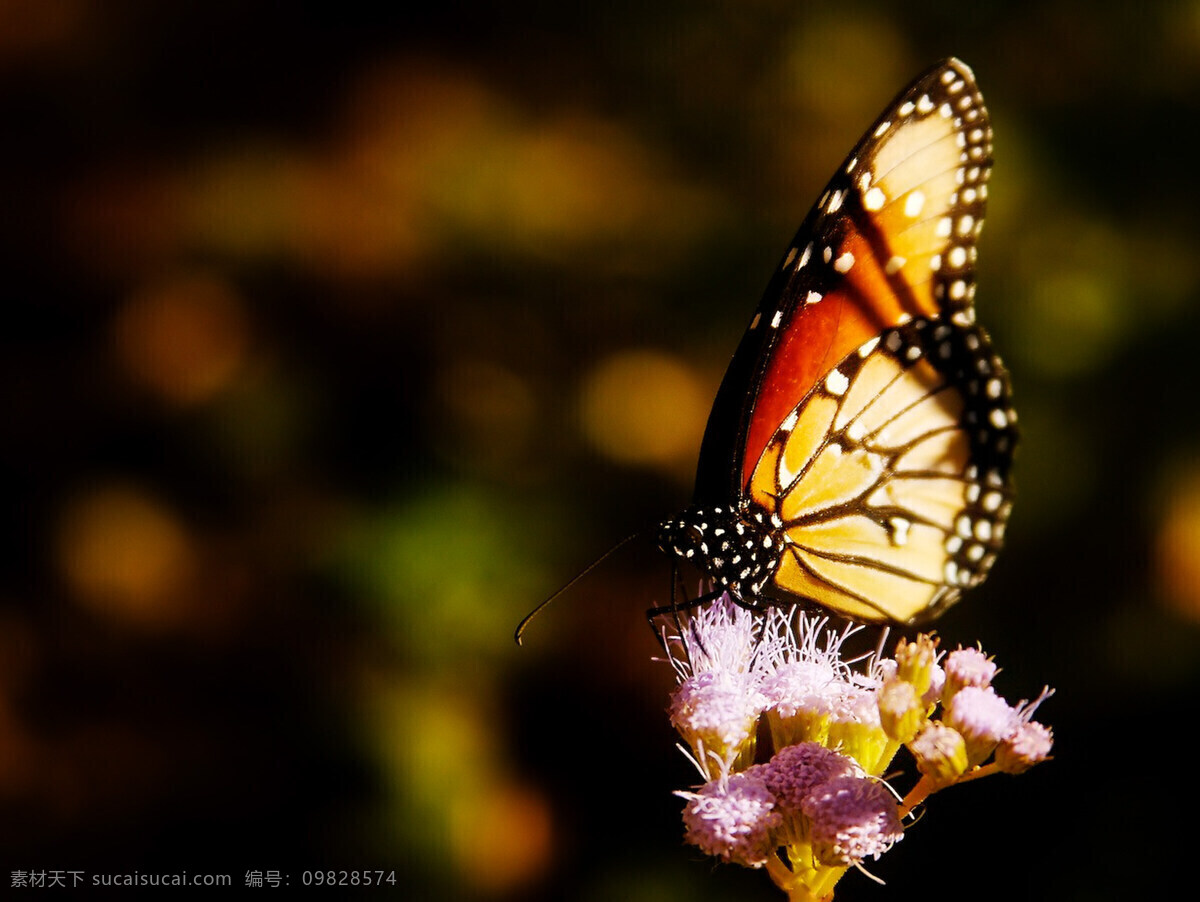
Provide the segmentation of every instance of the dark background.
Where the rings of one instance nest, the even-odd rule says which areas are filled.
[[[937,624],[947,645],[981,643],[1003,666],[998,688],[1013,700],[1058,687],[1039,715],[1057,731],[1056,760],[1020,778],[996,777],[938,796],[901,845],[872,868],[890,887],[849,874],[838,898],[1140,898],[1159,893],[1197,837],[1195,778],[1169,754],[1190,728],[1200,679],[1200,418],[1196,411],[1200,225],[1194,124],[1200,112],[1200,6],[1194,3],[522,2],[379,8],[343,3],[0,0],[0,479],[0,867],[11,870],[230,872],[361,867],[395,869],[406,899],[700,900],[781,898],[763,874],[714,865],[683,845],[676,790],[694,780],[662,713],[671,681],[641,611],[667,598],[669,570],[649,535],[610,558],[535,623],[522,650],[510,633],[524,612],[608,547],[684,506],[710,398],[770,271],[827,177],[890,96],[932,61],[955,54],[973,66],[994,118],[996,164],[980,260],[979,311],[1011,369],[1023,432],[1009,545],[988,582]]]

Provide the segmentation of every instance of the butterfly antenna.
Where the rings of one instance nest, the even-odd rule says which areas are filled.
[[[547,606],[608,558],[641,533],[634,533],[622,539],[543,601],[521,620],[515,631],[514,638],[518,645],[522,645],[523,634],[530,623]]]

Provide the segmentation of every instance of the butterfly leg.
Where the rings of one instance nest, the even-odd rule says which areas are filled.
[[[646,612],[647,621],[666,653],[670,656],[672,643],[682,646],[685,656],[687,647],[681,638],[690,634],[690,640],[697,643],[703,649],[703,641],[694,631],[690,631],[690,617],[681,617],[680,614],[687,614],[720,597],[725,590],[713,591],[701,594],[694,598],[688,598],[677,564],[672,562],[672,600],[670,604],[649,608]],[[669,633],[669,626],[673,623],[675,631],[673,638]],[[662,619],[670,616],[670,622],[664,623]],[[682,598],[677,598],[677,592],[681,594]]]

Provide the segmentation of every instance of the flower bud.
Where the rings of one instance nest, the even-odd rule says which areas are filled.
[[[945,722],[959,732],[964,739],[969,763],[973,766],[982,764],[995,749],[999,742],[1011,734],[1019,724],[1018,713],[990,688],[984,689],[968,686],[959,690],[942,710]]]
[[[903,743],[910,742],[925,721],[925,708],[913,684],[905,680],[893,679],[885,683],[878,692],[878,700],[880,722],[885,732],[890,739]]]
[[[968,765],[966,743],[956,730],[937,721],[929,721],[920,731],[908,747],[916,760],[917,768],[924,774],[939,783],[951,783],[967,771]]]
[[[911,642],[900,641],[894,654],[897,665],[897,677],[912,684],[918,696],[923,696],[930,687],[932,680],[932,670],[937,662],[937,636],[921,633]]]
[[[995,760],[1001,771],[1012,774],[1021,773],[1047,758],[1052,747],[1053,739],[1051,730],[1038,722],[1023,722],[1012,734],[1004,739],[996,749]]]
[[[948,703],[957,691],[968,686],[985,689],[989,687],[998,670],[993,660],[977,648],[960,648],[947,655],[943,665],[946,681],[942,696],[943,705]]]

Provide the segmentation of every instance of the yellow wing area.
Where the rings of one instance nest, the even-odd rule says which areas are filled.
[[[757,465],[750,486],[753,500],[781,520],[785,549],[773,578],[774,586],[858,620],[907,622],[958,592],[962,586],[954,556],[963,546],[955,531],[960,516],[968,506],[970,445],[961,427],[962,398],[925,359],[909,365],[881,348],[868,354],[845,381],[831,376],[781,427]]]
[[[879,234],[886,237],[888,258],[877,261],[894,284],[902,285],[919,312],[933,317],[946,308],[964,310],[972,301],[976,244],[985,211],[991,160],[991,128],[984,103],[968,70],[951,67],[943,70],[933,82],[914,89],[904,100],[892,108],[873,132],[868,155],[854,171],[861,204]],[[869,284],[862,285],[867,296],[874,296]]]
[[[934,316],[941,307],[933,292],[933,279],[945,261],[941,256],[962,217],[954,215],[959,204],[959,179],[966,179],[957,134],[936,112],[923,119],[911,117],[893,126],[896,134],[881,145],[868,174],[868,190],[863,193],[863,202],[880,233],[887,236],[891,258],[878,261],[890,277],[907,286],[921,313]],[[974,246],[973,220],[970,234],[962,237],[965,247]],[[859,287],[871,296],[880,296],[867,284]],[[864,277],[853,270],[849,275],[852,282]]]

